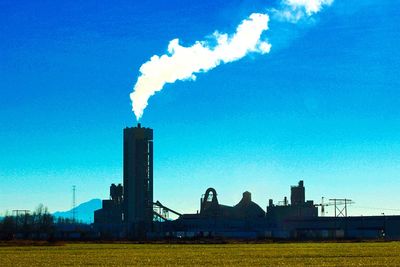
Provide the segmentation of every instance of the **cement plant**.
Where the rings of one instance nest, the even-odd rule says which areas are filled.
[[[201,197],[199,212],[191,214],[182,214],[154,199],[153,192],[153,159],[153,129],[142,127],[139,123],[137,127],[125,128],[123,134],[123,184],[111,184],[110,189],[110,198],[102,201],[102,208],[95,211],[92,234],[99,238],[142,240],[177,238],[212,238],[297,240],[364,239],[371,239],[400,240],[400,216],[348,216],[347,211],[348,206],[353,203],[351,199],[330,199],[320,203],[316,203],[312,200],[306,200],[304,181],[299,181],[297,185],[290,187],[290,200],[285,196],[282,201],[269,200],[266,209],[252,201],[251,192],[244,192],[241,200],[234,206],[227,206],[219,203],[217,190],[209,187]],[[334,216],[325,216],[325,210],[326,206],[334,206]],[[179,217],[174,220],[168,219],[171,213]]]

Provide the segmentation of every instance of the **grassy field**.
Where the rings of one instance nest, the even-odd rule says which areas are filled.
[[[388,243],[378,242],[376,243],[288,243],[254,244],[220,244],[216,245],[186,244],[175,244],[171,245],[165,244],[67,244],[60,246],[0,246],[0,266],[112,266],[201,266],[239,266],[367,266],[400,266],[400,242],[394,242]]]

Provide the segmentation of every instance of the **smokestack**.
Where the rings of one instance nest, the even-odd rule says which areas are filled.
[[[132,237],[139,238],[145,237],[147,232],[151,231],[153,215],[153,130],[149,128],[141,128],[140,122],[137,128],[125,128],[123,134],[123,179],[124,183],[123,187],[124,207],[124,220],[127,224],[128,229]]]

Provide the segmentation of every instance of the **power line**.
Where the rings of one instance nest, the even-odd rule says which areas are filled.
[[[395,211],[399,211],[400,213],[400,209],[387,208],[371,207],[359,206],[355,206],[358,208],[364,209],[379,210]]]

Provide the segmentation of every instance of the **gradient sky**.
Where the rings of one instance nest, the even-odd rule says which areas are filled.
[[[265,35],[272,45],[271,53],[266,55],[251,55],[239,61],[221,66],[207,73],[200,74],[195,82],[179,82],[167,85],[163,91],[152,97],[141,121],[143,125],[154,129],[155,143],[154,168],[155,199],[180,212],[195,212],[199,207],[199,198],[209,186],[217,189],[220,204],[235,205],[245,190],[252,192],[253,198],[264,210],[269,198],[278,201],[289,195],[290,186],[303,178],[306,188],[306,198],[320,202],[321,197],[351,198],[357,203],[349,209],[349,214],[400,214],[400,50],[400,1],[358,1],[336,0],[333,5],[307,21],[296,24],[271,22]],[[31,209],[43,202],[51,211],[71,209],[72,201],[72,185],[77,185],[77,202],[108,197],[109,184],[122,182],[122,129],[136,124],[129,97],[138,76],[140,66],[152,56],[165,54],[169,40],[179,38],[184,45],[190,45],[215,31],[233,32],[238,24],[252,12],[262,12],[276,5],[276,1],[261,0],[125,1],[22,1],[0,0],[0,214],[17,208]]]

